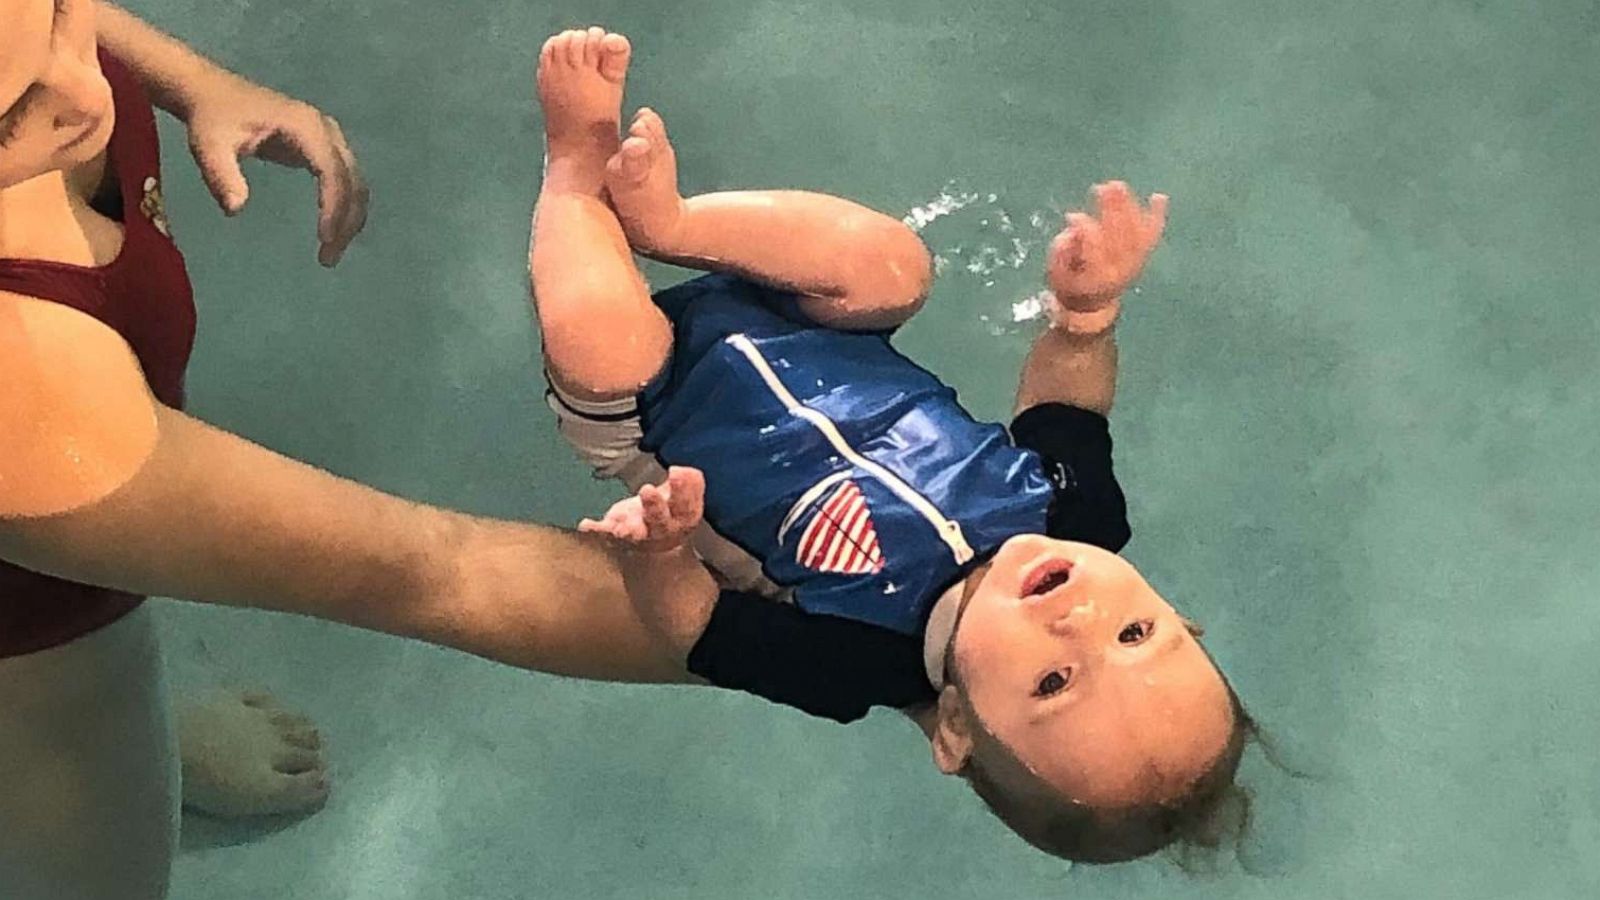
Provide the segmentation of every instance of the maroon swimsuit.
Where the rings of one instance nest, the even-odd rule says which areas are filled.
[[[118,332],[134,350],[154,395],[166,405],[181,409],[184,397],[183,379],[194,337],[195,319],[192,291],[182,256],[170,237],[161,197],[158,137],[151,103],[141,85],[123,65],[101,49],[99,60],[113,91],[116,119],[107,159],[120,187],[120,209],[100,210],[123,223],[126,241],[115,261],[96,269],[43,261],[0,259],[0,290],[56,302],[88,314]],[[63,644],[115,621],[141,603],[144,597],[58,580],[0,562],[0,657],[20,655]]]

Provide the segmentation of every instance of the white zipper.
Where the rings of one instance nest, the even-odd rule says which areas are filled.
[[[780,399],[789,413],[805,420],[818,429],[838,453],[857,467],[872,474],[931,523],[943,541],[948,545],[958,564],[965,564],[976,556],[963,535],[959,523],[944,516],[934,504],[889,470],[855,451],[846,441],[835,424],[825,415],[801,403],[783,384],[752,342],[744,334],[734,334],[725,339],[728,343],[739,350],[751,363],[771,391]],[[811,490],[820,493],[820,484]],[[785,526],[793,523],[786,519]]]

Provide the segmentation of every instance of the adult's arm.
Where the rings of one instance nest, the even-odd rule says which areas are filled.
[[[59,305],[0,292],[0,482],[0,559],[51,575],[137,593],[303,614],[437,643],[521,667],[587,678],[652,682],[689,681],[681,663],[663,649],[634,613],[615,555],[598,540],[553,528],[475,518],[390,496],[272,452],[164,406],[151,395],[132,351],[115,332],[88,316]]]

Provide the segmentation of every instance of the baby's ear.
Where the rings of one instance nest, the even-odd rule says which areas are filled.
[[[957,689],[952,685],[946,685],[941,692],[937,704],[935,725],[930,740],[934,763],[943,774],[958,775],[965,767],[973,749],[971,718],[960,699]]]

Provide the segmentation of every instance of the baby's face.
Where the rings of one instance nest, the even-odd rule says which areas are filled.
[[[1025,534],[1008,540],[972,588],[954,635],[954,662],[969,703],[989,732],[1006,744],[1034,774],[1076,800],[1094,806],[1121,806],[1170,798],[1203,772],[1225,747],[1232,727],[1231,705],[1226,685],[1178,613],[1122,557],[1090,545]]]

